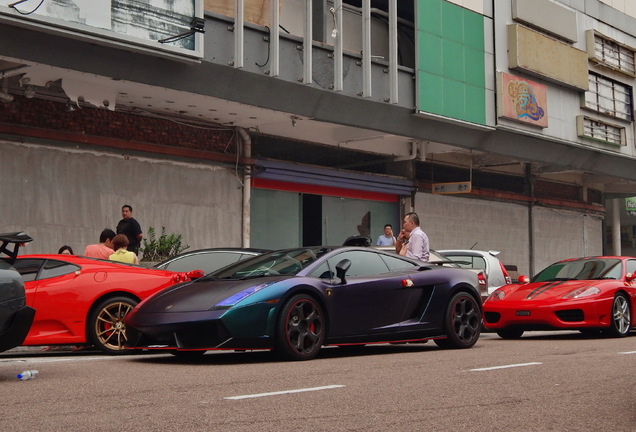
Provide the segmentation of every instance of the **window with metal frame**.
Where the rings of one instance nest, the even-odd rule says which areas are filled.
[[[625,128],[607,123],[602,121],[584,116],[579,116],[577,119],[577,123],[578,135],[584,137],[607,142],[618,146],[625,145]]]
[[[636,74],[635,59],[634,51],[627,47],[605,38],[598,34],[594,34],[594,57],[599,61],[607,65],[608,66],[632,75]]]
[[[632,87],[617,81],[609,79],[597,73],[589,72],[589,90],[585,94],[585,106],[589,109],[624,120],[629,121],[633,120],[632,91]]]

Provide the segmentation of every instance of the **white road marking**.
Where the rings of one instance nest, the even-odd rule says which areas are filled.
[[[620,352],[617,354],[636,354],[636,351],[631,351],[629,352]]]
[[[298,389],[264,393],[248,395],[233,396],[229,397],[224,397],[224,399],[233,400],[238,400],[242,399],[263,397],[280,395],[296,393],[313,391],[317,391],[337,388],[346,387],[343,385],[330,385],[326,386],[310,388]]]
[[[483,368],[472,369],[469,371],[486,371],[502,369],[518,367],[522,367],[536,365],[540,365],[543,363],[537,362],[530,362],[528,363],[514,364],[498,366]]]

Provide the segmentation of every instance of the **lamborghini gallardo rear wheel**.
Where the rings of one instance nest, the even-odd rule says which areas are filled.
[[[447,307],[444,319],[444,327],[447,335],[447,339],[435,339],[436,344],[440,347],[445,348],[468,348],[473,346],[478,339],[481,331],[481,311],[480,306],[475,298],[468,293],[464,292],[459,292],[452,297]]]
[[[311,297],[303,294],[293,296],[287,301],[281,310],[277,325],[276,340],[276,349],[279,355],[291,360],[308,360],[316,357],[324,342],[326,325],[323,311],[319,304]]]

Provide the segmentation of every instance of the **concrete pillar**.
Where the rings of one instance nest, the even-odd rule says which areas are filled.
[[[614,255],[618,256],[622,255],[621,240],[620,209],[621,199],[612,199],[612,230],[613,252]]]
[[[245,164],[243,176],[242,225],[242,247],[246,248],[250,248],[251,222],[251,167]],[[242,145],[242,150],[244,158],[251,158],[251,153],[252,147],[251,138],[245,129],[241,128],[237,128],[238,134],[240,136]]]

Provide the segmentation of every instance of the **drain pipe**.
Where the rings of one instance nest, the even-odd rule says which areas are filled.
[[[421,160],[425,160],[426,154],[426,149],[424,146],[424,151],[422,151],[423,143],[418,140],[412,140],[410,143],[410,154],[407,156],[400,156],[392,158],[392,162],[408,161],[417,159]]]
[[[249,164],[245,164],[243,172],[242,223],[242,247],[246,248],[250,247],[251,207],[251,167]],[[251,138],[244,128],[238,127],[237,131],[241,139],[242,145],[243,157],[247,159],[251,158],[252,143]]]

